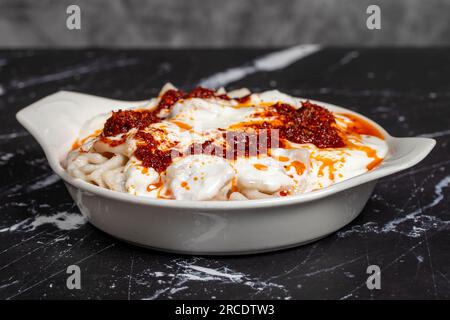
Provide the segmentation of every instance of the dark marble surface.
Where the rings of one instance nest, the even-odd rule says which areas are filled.
[[[411,169],[380,180],[373,195],[360,216],[352,223],[333,235],[302,247],[266,254],[236,257],[193,257],[168,254],[143,249],[121,242],[85,223],[61,181],[52,173],[38,144],[15,120],[15,113],[35,100],[62,89],[127,100],[144,99],[155,94],[164,82],[169,81],[186,89],[213,74],[237,66],[242,66],[269,52],[265,50],[177,51],[0,51],[0,299],[52,299],[56,298],[121,299],[168,298],[177,299],[210,298],[223,299],[311,299],[450,298],[450,214],[449,210],[450,160],[450,49],[437,49],[324,49],[285,68],[268,72],[255,72],[240,80],[229,84],[230,89],[246,85],[253,90],[262,90],[274,87],[291,94],[343,105],[369,116],[397,136],[427,136],[436,138],[437,146],[423,162]],[[66,267],[75,263],[81,267],[82,290],[68,290],[66,286]],[[371,290],[366,287],[366,267],[372,263],[381,267],[381,290]]]

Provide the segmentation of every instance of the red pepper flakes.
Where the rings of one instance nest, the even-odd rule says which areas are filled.
[[[120,110],[113,112],[110,118],[106,120],[102,135],[106,137],[128,132],[132,128],[142,129],[153,123],[160,122],[161,120],[157,115],[161,109],[169,109],[177,102],[182,99],[191,98],[200,98],[204,99],[211,98],[218,98],[226,100],[231,100],[226,94],[220,95],[216,95],[216,91],[200,87],[198,87],[188,93],[183,93],[183,91],[174,89],[166,91],[161,97],[158,105],[155,110]]]
[[[249,94],[242,97],[236,98],[233,99],[236,101],[240,104],[242,104],[246,103],[250,101],[251,94]]]
[[[302,103],[302,108],[296,109],[291,106],[284,104],[277,104],[275,107],[279,113],[283,115],[287,121],[286,121],[284,126],[280,130],[280,137],[283,137],[290,141],[297,143],[310,143],[320,148],[336,148],[345,146],[344,140],[342,139],[336,126],[334,115],[326,109],[310,102],[308,101]]]
[[[302,103],[302,108],[296,109],[290,105],[283,103],[274,104],[270,109],[266,111],[264,115],[274,117],[277,119],[276,123],[265,122],[254,124],[250,124],[249,127],[260,129],[279,129],[279,138],[288,140],[292,142],[301,144],[310,143],[320,148],[334,148],[346,146],[341,136],[337,128],[334,116],[331,112],[324,108],[306,101]]]
[[[197,87],[194,89],[189,93],[185,95],[185,98],[199,98],[204,99],[215,98],[219,98],[225,100],[230,100],[230,98],[225,94],[219,95],[213,90],[201,87]]]
[[[278,103],[265,112],[278,120],[275,124],[268,121],[256,124],[250,124],[244,127],[253,128],[254,132],[238,131],[231,131],[223,133],[227,146],[218,146],[209,141],[199,144],[192,144],[187,151],[192,154],[198,154],[199,149],[202,154],[209,154],[224,157],[228,159],[235,159],[239,156],[255,156],[267,153],[271,147],[281,147],[283,140],[279,140],[277,135],[272,135],[270,130],[279,130],[279,138],[298,143],[311,143],[320,148],[337,147],[343,147],[345,143],[339,134],[333,114],[324,108],[307,101],[302,103],[302,108],[296,109],[288,104]],[[106,142],[116,145],[123,143],[124,139],[113,141],[105,138],[125,133],[134,128],[139,130],[135,137],[138,141],[135,153],[136,158],[142,161],[143,167],[151,167],[160,172],[164,171],[172,162],[172,152],[158,149],[159,143],[151,134],[141,130],[152,124],[162,120],[157,115],[161,109],[170,109],[178,100],[190,98],[200,98],[204,99],[215,98],[231,100],[226,94],[218,95],[214,90],[198,87],[186,94],[179,90],[168,90],[161,97],[156,109],[152,111],[144,110],[120,110],[116,112],[106,121],[102,134],[102,139]],[[239,104],[249,101],[250,95],[235,99]]]
[[[107,119],[106,123],[105,123],[102,135],[105,137],[119,135],[117,134],[125,133],[134,128],[142,129],[148,126],[152,123],[159,122],[159,119],[153,112],[144,110],[145,111],[125,110],[119,110],[112,113],[111,117]]]
[[[202,143],[194,143],[189,146],[185,155],[198,155],[202,154],[207,155],[211,155],[223,157],[225,153],[224,148],[215,144],[212,141],[208,140]]]
[[[184,98],[185,94],[180,90],[176,90],[172,89],[167,91],[161,96],[161,97],[157,107],[155,111],[155,113],[159,112],[162,109],[169,109],[178,101]]]
[[[189,146],[186,155],[197,155],[201,154],[210,155],[221,157],[231,160],[235,160],[239,157],[257,156],[263,154],[267,154],[269,149],[273,147],[278,147],[279,142],[277,136],[272,135],[270,130],[257,130],[253,132],[229,131],[222,134],[226,142],[226,146],[220,146],[209,140],[202,143],[194,143]]]
[[[136,133],[135,137],[138,141],[136,150],[134,154],[136,158],[143,162],[141,164],[145,167],[150,167],[159,173],[165,171],[172,162],[172,154],[170,150],[164,151],[158,149],[159,142],[149,133],[142,131]]]
[[[163,151],[157,148],[159,144],[152,135],[141,130],[149,126],[150,124],[162,121],[157,115],[163,109],[169,109],[177,102],[182,99],[191,98],[200,98],[204,99],[211,98],[217,98],[227,100],[231,99],[225,94],[221,95],[217,95],[215,91],[200,87],[198,87],[187,94],[180,90],[168,90],[162,95],[158,104],[155,110],[120,110],[113,112],[111,116],[105,123],[101,137],[102,141],[111,145],[116,146],[125,142],[125,139],[115,140],[106,139],[107,137],[114,136],[125,133],[134,128],[139,130],[135,137],[139,140],[135,154],[136,158],[142,161],[143,166],[147,167],[151,167],[160,172],[164,171],[172,162],[172,156],[171,151]],[[205,152],[207,150],[201,149]]]

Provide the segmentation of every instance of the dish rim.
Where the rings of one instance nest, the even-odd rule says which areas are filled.
[[[66,183],[86,192],[106,198],[136,204],[162,208],[195,209],[233,210],[265,208],[285,206],[305,203],[320,199],[357,186],[412,167],[426,157],[436,144],[435,139],[416,137],[410,137],[400,138],[391,136],[386,130],[373,120],[355,111],[326,102],[300,97],[294,97],[295,99],[306,100],[337,111],[354,115],[361,118],[379,130],[383,135],[388,145],[388,155],[380,165],[370,171],[321,189],[305,193],[287,196],[262,199],[253,199],[238,201],[231,201],[215,200],[209,201],[169,199],[165,200],[149,198],[112,190],[96,186],[78,178],[71,177],[62,166],[57,155],[50,151],[40,132],[32,125],[32,120],[26,114],[31,113],[32,109],[38,108],[49,98],[67,94],[74,94],[92,98],[106,99],[118,103],[126,103],[133,107],[146,101],[127,101],[113,100],[96,96],[67,91],[60,91],[56,93],[43,98],[17,112],[16,117],[19,123],[27,129],[40,145],[52,170]],[[394,156],[393,144],[405,143],[415,140],[417,145],[407,154],[391,163],[385,161]],[[417,144],[421,144],[424,148],[418,150]],[[400,161],[403,157],[405,161]]]

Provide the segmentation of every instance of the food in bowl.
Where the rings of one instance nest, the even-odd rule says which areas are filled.
[[[194,101],[202,93],[202,99],[209,100],[203,95],[209,95],[219,106],[228,103],[245,108],[253,105],[252,100],[265,99],[269,105],[284,103],[292,106],[291,115],[278,115],[276,107],[266,109],[282,122],[257,121],[258,114],[251,117],[253,125],[238,125],[231,130],[249,132],[249,141],[253,141],[256,134],[264,141],[263,129],[273,124],[273,131],[278,133],[269,148],[260,147],[249,149],[249,159],[263,158],[274,151],[293,152],[296,145],[303,145],[308,153],[299,148],[302,155],[309,157],[303,173],[308,172],[306,183],[296,189],[292,187],[288,193],[271,193],[258,191],[262,199],[234,201],[159,200],[167,198],[176,199],[177,195],[168,196],[159,185],[160,199],[152,186],[144,196],[135,196],[140,193],[126,188],[140,186],[132,183],[133,174],[146,171],[143,166],[140,172],[133,162],[149,161],[155,171],[159,162],[151,162],[151,153],[144,152],[124,157],[125,164],[105,163],[118,155],[127,154],[126,145],[105,133],[106,141],[117,140],[109,146],[109,153],[100,150],[102,144],[94,145],[100,139],[108,118],[113,115],[112,111],[126,107],[135,111],[148,110],[135,120],[141,120],[145,114],[155,111],[166,91],[174,88],[166,87],[155,101],[119,101],[72,92],[62,91],[43,98],[18,112],[16,118],[35,138],[42,147],[51,168],[64,182],[71,196],[84,216],[96,227],[120,239],[143,246],[174,252],[193,254],[246,254],[281,249],[311,242],[338,230],[357,217],[370,197],[378,179],[394,174],[414,166],[428,155],[436,143],[433,139],[417,137],[399,138],[392,136],[378,124],[348,109],[328,103],[297,98],[292,98],[275,91],[255,95],[248,100],[248,91],[243,90],[235,92],[196,90],[196,98],[183,95],[183,99]],[[314,124],[312,115],[319,113],[303,108],[313,104],[324,108],[332,113],[335,123],[328,121],[331,127],[336,127],[346,147],[326,146],[319,143],[341,143],[334,135],[325,135],[329,130]],[[326,151],[347,151],[349,160],[345,173],[335,161],[319,161],[318,156],[331,157]],[[222,116],[231,111],[222,107],[217,113],[210,112],[203,131],[197,126],[195,131],[200,136]],[[240,191],[230,192],[228,200],[238,198],[250,199],[252,195],[239,185],[235,185]],[[237,157],[222,158],[234,168],[233,161],[246,159],[238,148]],[[298,132],[292,130],[292,117],[300,119],[303,126]],[[166,171],[159,174],[162,184],[173,183]],[[335,179],[327,186],[316,181],[330,179],[328,167],[332,168],[331,177]],[[67,165],[75,161],[80,162],[70,170],[81,170],[77,173],[69,173]],[[168,111],[174,121],[177,115],[174,103]],[[168,167],[185,158],[174,152],[179,158],[170,159]],[[91,153],[92,159],[77,159],[81,153]],[[209,197],[188,197],[184,194],[177,199],[206,199]],[[191,131],[181,122],[180,134]],[[383,150],[388,149],[386,156],[374,141],[386,146]],[[158,144],[156,155],[168,150]],[[348,168],[359,168],[361,173],[354,171],[349,175]],[[117,130],[126,130],[127,120]],[[73,159],[68,163],[68,153],[71,149]],[[125,150],[113,149],[116,143]],[[248,174],[238,168],[236,174]],[[328,139],[322,139],[318,133],[322,132]],[[265,188],[274,181],[267,179]],[[360,157],[350,159],[356,152]],[[187,115],[185,121],[194,121]],[[219,99],[215,95],[227,94]],[[181,190],[191,191],[193,186]],[[145,143],[138,141],[140,146],[145,147]],[[265,109],[261,101],[259,109]],[[260,117],[269,115],[263,111]],[[215,148],[220,156],[221,148]],[[206,152],[195,156],[207,156]],[[258,165],[252,168],[266,169]],[[133,147],[130,134],[130,147]],[[130,161],[133,155],[137,160]]]
[[[117,106],[119,110],[96,116],[84,125],[77,140],[68,154],[64,165],[70,176],[84,180],[100,187],[141,196],[160,199],[193,200],[242,200],[281,197],[315,191],[375,169],[388,154],[388,145],[380,131],[364,119],[353,114],[336,112],[307,100],[295,98],[276,90],[256,93],[243,89],[226,92],[223,88],[216,91],[199,87],[186,93],[167,83],[157,97],[138,107]]]

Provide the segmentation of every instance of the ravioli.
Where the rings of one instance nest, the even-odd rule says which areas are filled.
[[[299,99],[275,90],[252,94],[247,88],[228,92],[222,89],[216,91],[199,87],[186,93],[169,84],[164,86],[159,95],[141,106],[133,108],[122,107],[108,114],[99,115],[87,122],[65,160],[64,166],[70,175],[101,187],[138,196],[160,199],[207,201],[214,200],[229,201],[281,197],[319,190],[374,169],[381,163],[388,153],[388,147],[382,134],[365,120],[352,114],[339,113],[304,99]]]

